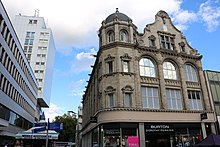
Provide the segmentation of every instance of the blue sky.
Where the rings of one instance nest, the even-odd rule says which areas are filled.
[[[90,54],[96,54],[98,47],[98,39],[97,32],[103,20],[112,13],[114,13],[116,8],[119,8],[119,11],[127,15],[132,19],[134,24],[138,27],[138,31],[141,33],[146,25],[153,22],[156,14],[160,10],[166,11],[170,16],[175,26],[182,31],[186,37],[188,42],[192,47],[197,49],[203,56],[203,69],[207,69],[220,71],[219,59],[220,57],[220,2],[219,0],[156,0],[152,1],[140,0],[135,1],[131,0],[113,0],[109,1],[97,0],[82,0],[78,1],[68,0],[63,1],[57,0],[15,0],[2,0],[2,1],[13,23],[14,16],[19,14],[33,16],[35,10],[39,9],[40,16],[45,18],[45,20],[50,28],[52,29],[56,46],[56,52],[50,108],[45,110],[46,117],[55,118],[53,116],[62,115],[68,111],[73,111],[77,112],[77,108],[81,103],[83,91],[85,90],[86,82],[89,78],[88,74],[92,71],[90,66],[94,64],[94,58]]]

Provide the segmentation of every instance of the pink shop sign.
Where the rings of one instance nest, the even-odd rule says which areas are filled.
[[[128,147],[139,147],[139,137],[137,136],[128,136]]]

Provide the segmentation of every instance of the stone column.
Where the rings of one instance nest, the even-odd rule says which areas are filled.
[[[115,27],[115,33],[114,31],[115,35],[115,41],[119,41],[119,33],[118,24],[116,22]]]
[[[139,66],[139,58],[137,57],[135,57],[133,61],[133,65],[132,63],[131,69],[135,69],[132,71],[134,74],[134,85],[135,87],[134,96],[136,104],[136,108],[142,108],[142,104],[141,101],[142,103],[141,90],[141,77],[139,71],[140,71]]]
[[[160,86],[159,87],[161,99],[160,102],[161,103],[160,108],[163,109],[167,109],[167,103],[166,94],[165,83],[163,71],[163,67],[162,63],[163,64],[162,60],[159,60],[158,65],[158,71],[157,69],[158,73],[159,81]]]
[[[203,97],[205,110],[206,110],[210,111],[211,109],[211,107],[209,99],[206,85],[203,72],[202,67],[199,67],[198,71],[199,73],[200,80],[202,93]]]
[[[102,38],[102,42],[101,45],[106,45],[106,38],[107,40],[106,35],[106,31],[104,27],[103,27],[101,31],[101,36],[100,37]]]
[[[211,132],[214,134],[218,133],[216,131],[215,123],[211,123]]]
[[[130,28],[130,33],[129,31],[130,36],[128,36],[129,38],[130,43],[134,43],[133,40],[133,29],[131,25],[130,24],[129,30]]]
[[[144,128],[144,123],[139,123],[139,130],[140,134],[139,132],[140,136],[140,147],[145,147],[146,146],[145,143],[145,128],[144,130],[145,126]]]
[[[203,122],[201,122],[202,133],[203,135],[203,139],[207,137],[206,128],[205,127],[205,123]]]
[[[180,74],[180,78],[182,90],[182,96],[183,102],[182,100],[183,104],[183,110],[190,110],[189,103],[188,94],[187,89],[187,85],[185,79],[185,77],[184,64],[181,63],[181,59],[179,59],[180,63],[179,70]]]

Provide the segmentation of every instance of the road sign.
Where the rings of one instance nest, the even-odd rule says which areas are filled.
[[[46,126],[47,124],[47,122],[42,122],[44,123],[34,123],[33,126],[34,127]]]
[[[59,131],[63,129],[63,123],[57,122],[52,122],[54,123],[49,123],[48,128],[48,130],[52,130]],[[40,127],[33,130],[35,131],[33,132],[38,131],[36,132],[44,131],[47,125],[46,121],[45,123],[33,123],[35,124],[32,126],[36,127]]]
[[[37,133],[43,131],[47,130],[46,129],[46,126],[42,126],[40,127],[34,128],[32,131],[32,133]]]
[[[48,129],[51,130],[59,131],[63,129],[63,123],[55,122],[51,123],[49,123]]]

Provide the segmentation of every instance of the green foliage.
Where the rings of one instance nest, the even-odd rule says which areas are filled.
[[[74,117],[70,115],[65,114],[62,116],[56,116],[54,121],[52,122],[58,122],[63,123],[63,130],[61,130],[58,138],[58,141],[70,141],[75,142],[75,135],[76,129],[77,119]]]

